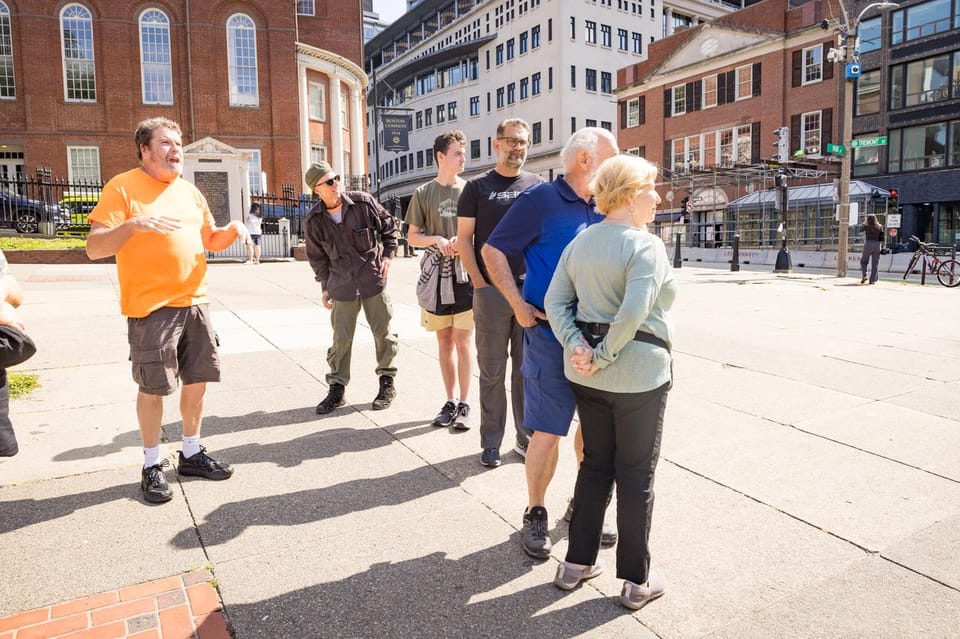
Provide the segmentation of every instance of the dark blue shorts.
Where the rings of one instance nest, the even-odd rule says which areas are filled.
[[[524,395],[524,425],[532,430],[563,436],[567,435],[576,407],[576,399],[571,387],[564,374],[563,349],[551,330],[538,324],[533,327],[524,329],[522,372]]]

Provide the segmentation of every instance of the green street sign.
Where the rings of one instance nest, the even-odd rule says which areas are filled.
[[[828,154],[840,155],[844,155],[845,151],[845,147],[843,145],[828,143],[826,145],[826,150]]]
[[[879,136],[881,137],[856,139],[851,141],[851,147],[883,146],[887,145],[888,139],[886,136]]]

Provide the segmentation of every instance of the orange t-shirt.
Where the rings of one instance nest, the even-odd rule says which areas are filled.
[[[195,186],[181,177],[170,183],[159,182],[141,169],[137,168],[117,175],[104,186],[98,204],[88,217],[90,221],[114,228],[129,218],[140,216],[165,216],[178,218],[183,226],[179,230],[166,234],[147,232],[135,232],[116,254],[120,291],[121,313],[127,317],[141,318],[162,307],[186,307],[207,302],[206,259],[203,243],[204,227],[212,230],[216,225],[204,197]]]

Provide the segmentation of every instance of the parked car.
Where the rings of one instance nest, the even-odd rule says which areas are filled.
[[[62,207],[66,207],[69,211],[70,215],[70,221],[72,225],[84,225],[88,224],[88,215],[95,208],[99,201],[100,192],[88,192],[74,193],[69,191],[64,193],[63,198],[58,202]]]
[[[57,204],[47,203],[21,196],[7,186],[0,186],[0,224],[14,228],[21,233],[37,233],[40,229],[40,222],[51,221],[55,223],[57,228],[66,228],[70,223],[70,213],[68,208]]]

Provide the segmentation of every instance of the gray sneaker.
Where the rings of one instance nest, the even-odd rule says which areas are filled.
[[[552,544],[548,532],[548,517],[546,509],[541,506],[535,506],[523,515],[522,544],[524,552],[535,559],[547,559],[552,549]]]
[[[453,427],[458,430],[469,430],[471,427],[470,406],[464,402],[460,402],[457,406]]]
[[[572,590],[584,581],[600,575],[603,571],[605,566],[602,559],[598,558],[597,563],[591,566],[579,567],[564,561],[559,564],[556,575],[554,579],[554,585],[563,590]]]
[[[648,579],[646,583],[641,585],[625,580],[619,600],[624,607],[634,610],[639,610],[652,601],[663,595],[665,591],[665,579],[658,573],[651,569],[648,574]]]
[[[438,414],[434,419],[432,423],[434,426],[443,427],[448,427],[452,425],[457,414],[457,404],[451,401],[446,401]]]

